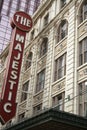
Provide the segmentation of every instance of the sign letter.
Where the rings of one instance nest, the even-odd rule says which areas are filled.
[[[7,103],[5,104],[4,105],[4,111],[8,113],[12,112],[11,111],[10,107],[13,105],[11,103]]]

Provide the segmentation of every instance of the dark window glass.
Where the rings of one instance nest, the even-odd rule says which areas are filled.
[[[86,38],[82,40],[79,44],[79,65],[81,65],[87,62],[87,36]]]
[[[61,0],[61,8],[65,6],[66,2],[66,0]]]
[[[87,81],[85,81],[81,83],[80,82],[78,90],[79,92],[79,115],[82,116],[87,116]]]
[[[47,14],[44,18],[44,26],[48,24],[49,16],[49,14]]]
[[[41,57],[47,52],[48,44],[48,38],[44,38],[40,46],[40,57]]]
[[[85,0],[82,4],[80,11],[80,23],[86,19],[87,19],[87,0]]]
[[[29,81],[28,81],[24,84],[23,85],[22,89],[21,102],[26,100],[27,98],[27,96],[28,92],[27,94],[29,86]]]
[[[36,106],[33,108],[33,113],[35,114],[39,113],[42,109],[42,104],[40,104]]]
[[[53,98],[53,106],[59,107],[58,108],[58,110],[62,110],[63,112],[64,108],[64,104],[65,92],[62,93],[54,97]]]
[[[31,51],[25,59],[25,70],[26,70],[31,66],[32,60],[32,55],[33,55]]]
[[[44,88],[45,80],[45,69],[43,70],[37,75],[37,79],[36,92],[38,92]]]
[[[20,121],[24,119],[25,115],[25,113],[23,113],[18,116],[18,121]]]
[[[58,29],[58,33],[57,31],[58,35],[57,42],[58,42],[64,38],[67,34],[68,32],[68,24],[66,20],[63,20],[60,25]]]
[[[55,63],[55,70],[54,79],[55,81],[63,77],[66,73],[66,54],[63,55],[56,60]]]

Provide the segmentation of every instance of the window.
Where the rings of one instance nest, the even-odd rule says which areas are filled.
[[[34,31],[35,33],[34,29],[31,33],[30,41],[31,40],[33,40],[34,36]]]
[[[27,57],[25,63],[25,70],[26,70],[31,66],[32,58],[32,52],[30,52]]]
[[[16,11],[19,11],[20,9],[20,4],[21,6],[20,2],[21,4],[21,0],[18,1],[19,4],[16,4]]]
[[[18,116],[18,121],[19,121],[23,120],[25,116],[25,112],[23,113]]]
[[[80,23],[86,19],[87,19],[87,0],[85,0],[82,4],[80,11]]]
[[[43,70],[37,75],[37,79],[36,92],[38,92],[44,88],[45,80],[45,69]]]
[[[61,8],[65,6],[66,2],[66,0],[61,0]]]
[[[54,79],[55,81],[63,77],[66,73],[66,54],[63,55],[56,60],[55,63],[55,74]]]
[[[78,90],[79,92],[79,114],[82,116],[87,116],[87,81],[85,81],[81,83],[80,82]]]
[[[68,31],[68,24],[66,20],[63,20],[60,25],[57,31],[59,32],[57,32],[58,34],[57,42],[59,42],[61,40],[67,35]]]
[[[79,44],[79,65],[81,65],[87,62],[87,36],[86,38],[82,40]]]
[[[33,13],[34,12],[38,9],[38,8],[40,4],[40,0],[35,0],[34,5]]]
[[[27,98],[27,94],[29,85],[29,81],[28,81],[24,84],[23,85],[22,89],[21,102],[26,100]]]
[[[42,104],[40,104],[38,105],[33,108],[33,112],[34,114],[39,113],[42,109]]]
[[[40,46],[40,57],[41,57],[45,54],[46,54],[48,46],[48,38],[44,38]]]
[[[0,13],[1,13],[3,2],[3,0],[0,0]],[[1,16],[0,15],[0,17],[1,17]]]
[[[63,112],[64,108],[64,104],[65,92],[62,93],[54,97],[53,98],[53,106],[59,107],[58,108],[58,110],[62,110]]]
[[[13,0],[10,0],[9,3],[7,12],[7,16],[9,16],[11,12],[10,9],[12,5]]]
[[[22,6],[23,8],[24,6],[24,11],[28,13],[29,11],[29,7],[31,3],[30,2],[32,1],[28,0],[27,0],[25,4],[23,1]]]
[[[49,18],[49,14],[47,14],[44,18],[44,25],[45,27],[48,23]]]

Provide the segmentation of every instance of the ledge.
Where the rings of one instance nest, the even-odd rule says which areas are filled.
[[[57,130],[59,129],[64,130],[68,129],[69,130],[87,130],[87,118],[84,118],[76,115],[61,111],[58,111],[57,108],[53,108],[49,109],[37,115],[32,117],[32,118],[27,119],[16,124],[9,127],[10,128],[5,128],[2,130],[45,130],[43,129],[48,130],[49,127],[49,130]]]

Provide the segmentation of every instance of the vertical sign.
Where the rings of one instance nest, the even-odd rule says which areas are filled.
[[[24,47],[25,42],[26,32],[29,32],[32,27],[32,20],[30,16],[24,12],[20,11],[15,13],[12,19],[11,25],[13,29],[12,38],[9,51],[9,57],[6,69],[5,80],[4,79],[2,94],[0,104],[0,120],[2,124],[4,124],[10,120],[15,116],[16,110],[16,105],[17,107],[16,100],[17,93],[19,78],[20,72],[22,60],[23,53]]]

